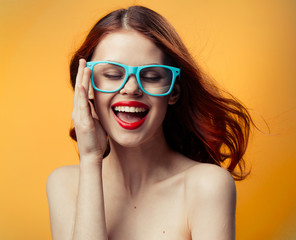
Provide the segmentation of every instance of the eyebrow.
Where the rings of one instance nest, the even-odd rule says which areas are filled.
[[[163,65],[163,63],[159,63],[154,62],[150,63],[140,65],[136,65],[136,66],[140,66],[153,65]],[[113,60],[107,60],[105,61],[113,62],[117,63],[127,65],[125,64],[124,63]]]

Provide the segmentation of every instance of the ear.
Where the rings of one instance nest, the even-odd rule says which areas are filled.
[[[89,87],[88,96],[89,99],[94,99],[94,90],[91,83],[89,83]]]
[[[176,83],[173,89],[171,95],[170,93],[168,104],[171,105],[175,104],[178,100],[180,96],[180,85],[177,83]]]

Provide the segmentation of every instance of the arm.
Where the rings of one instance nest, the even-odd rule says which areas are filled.
[[[81,60],[79,66],[76,82],[74,100],[74,106],[72,116],[77,138],[80,160],[80,164],[77,176],[78,181],[76,191],[77,198],[73,198],[64,183],[68,181],[62,173],[56,173],[49,177],[47,185],[47,189],[49,201],[53,240],[60,240],[70,239],[77,240],[107,240],[102,180],[102,164],[103,154],[106,148],[106,135],[99,122],[93,107],[89,105],[87,95],[89,86],[90,70],[85,68],[86,64],[84,60]],[[63,224],[63,219],[69,220]],[[61,192],[62,196],[55,196]],[[60,222],[64,227],[58,226]],[[68,212],[69,216],[65,216]],[[66,208],[68,211],[64,211]]]
[[[101,164],[92,164],[80,164],[80,170],[79,183],[75,223],[74,227],[73,240],[107,240],[107,235],[105,218],[104,201],[103,197],[102,174],[102,168]],[[88,161],[85,158],[84,161]]]
[[[198,239],[201,240],[235,240],[235,220],[236,198],[236,189],[234,181],[230,173],[219,167],[207,164],[198,169],[195,174],[195,177],[192,176],[187,188],[188,192],[188,216],[190,231],[191,229],[192,240]]]

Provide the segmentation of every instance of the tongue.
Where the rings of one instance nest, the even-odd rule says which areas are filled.
[[[117,115],[117,117],[123,121],[128,123],[132,123],[140,121],[145,115],[142,113],[134,113],[122,112],[118,112]]]

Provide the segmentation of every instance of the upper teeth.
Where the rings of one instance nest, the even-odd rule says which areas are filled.
[[[146,110],[145,108],[139,107],[135,107],[121,106],[117,106],[113,109],[116,111],[123,112],[145,112]]]

